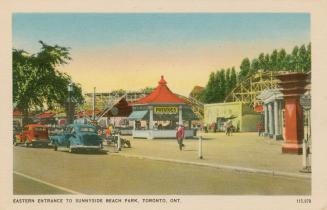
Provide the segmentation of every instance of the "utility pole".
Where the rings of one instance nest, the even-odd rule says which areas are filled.
[[[93,111],[92,120],[95,121],[95,109],[96,103],[95,99],[96,95],[95,97],[96,91],[96,87],[94,87],[93,96]]]
[[[199,159],[203,159],[202,152],[202,137],[200,134],[199,138],[198,142],[199,141],[198,147],[199,145],[198,154]]]
[[[309,132],[311,132],[311,122],[309,122],[309,119],[311,107],[311,96],[309,95],[304,95],[300,97],[300,103],[306,115],[306,121],[304,124],[306,127],[306,134],[303,140],[302,149],[303,161],[303,167],[300,171],[300,172],[307,173],[311,173],[311,163],[309,166],[308,155],[309,155],[307,150],[309,141]]]
[[[71,81],[68,85],[68,99],[67,114],[66,113],[67,117],[67,124],[69,124],[73,123],[73,117],[74,115],[72,113],[72,96],[73,88],[73,84]]]

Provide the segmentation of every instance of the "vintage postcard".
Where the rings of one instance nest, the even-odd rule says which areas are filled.
[[[14,1],[5,3],[7,9],[2,9],[1,33],[3,46],[1,50],[1,81],[4,116],[1,122],[1,209],[172,209],[327,209],[327,186],[323,132],[326,124],[324,80],[325,76],[327,3],[323,1],[243,1],[205,1],[201,2],[181,1],[177,4],[143,1],[138,2],[73,1],[69,2]]]

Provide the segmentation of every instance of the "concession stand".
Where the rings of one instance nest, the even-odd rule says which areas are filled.
[[[197,119],[190,106],[186,104],[184,100],[178,97],[167,87],[167,83],[162,75],[157,87],[148,95],[136,101],[132,104],[132,108],[133,112],[129,115],[128,119],[133,121],[133,130],[132,134],[134,138],[145,138],[149,139],[162,138],[175,138],[178,125],[185,125],[185,138],[192,138],[194,135],[194,131],[191,127],[191,121]]]

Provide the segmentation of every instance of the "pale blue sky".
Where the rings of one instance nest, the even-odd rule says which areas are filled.
[[[256,57],[260,52],[269,53],[274,49],[285,48],[288,52],[296,45],[308,44],[310,40],[310,15],[306,13],[130,13],[110,13],[106,14],[98,13],[15,13],[13,17],[13,47],[35,53],[40,49],[39,39],[49,44],[56,44],[67,47],[71,47],[72,62],[62,69],[72,75],[74,80],[82,84],[85,91],[91,91],[95,85],[99,91],[106,91],[119,88],[132,89],[138,89],[147,86],[155,86],[161,75],[165,75],[171,88],[177,92],[187,95],[194,85],[205,85],[210,72],[222,68],[234,66],[238,68],[241,61],[244,57]],[[184,77],[185,73],[189,75],[187,81],[180,82],[179,77]],[[93,74],[91,78],[89,74],[91,70]],[[121,75],[124,70],[127,74]],[[122,80],[127,81],[126,85]]]
[[[136,43],[155,46],[156,45],[167,45],[184,44],[188,42],[224,42],[262,40],[270,39],[277,40],[283,37],[302,39],[307,42],[310,38],[310,19],[309,14],[299,13],[220,13],[203,13],[141,14],[116,13],[106,14],[90,14],[84,13],[80,14],[68,13],[21,13],[13,15],[13,35],[14,47],[24,47],[23,42],[27,45],[26,47],[36,50],[39,46],[36,40],[42,40],[49,43],[67,45],[71,47],[108,47],[122,43]]]

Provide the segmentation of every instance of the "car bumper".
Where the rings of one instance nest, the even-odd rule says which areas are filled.
[[[31,143],[36,144],[49,144],[50,142],[50,140],[45,140],[37,139],[33,139]]]
[[[72,149],[85,150],[101,150],[102,148],[102,146],[100,145],[96,146],[80,145],[72,145],[70,146]]]

